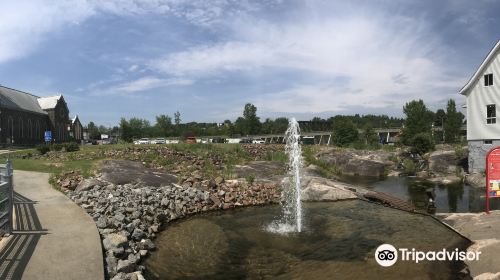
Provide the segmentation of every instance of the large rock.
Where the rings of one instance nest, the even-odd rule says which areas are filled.
[[[302,190],[302,201],[335,201],[340,200],[353,199],[357,198],[356,192],[354,188],[342,183],[324,179],[320,178],[312,178]]]
[[[166,185],[177,182],[178,180],[176,176],[155,170],[145,168],[142,163],[124,160],[107,160],[102,163],[101,173],[101,180],[112,183],[116,185],[134,183],[142,183],[149,186],[153,186],[157,187],[162,185]]]
[[[386,166],[393,164],[387,158],[392,154],[388,153],[365,151],[358,151],[339,149],[330,149],[323,151],[317,155],[317,158],[335,167],[337,171],[344,175],[370,177],[384,177],[386,172]]]
[[[90,178],[84,180],[79,183],[75,190],[75,192],[79,192],[91,189],[92,188],[97,185],[98,186],[104,186],[105,184],[105,183],[101,181],[94,178]]]
[[[447,174],[455,174],[456,170],[456,162],[457,162],[454,150],[440,150],[432,152],[429,156],[429,171],[434,173]]]
[[[116,269],[119,274],[121,272],[125,273],[129,273],[134,271],[136,267],[136,264],[133,262],[127,259],[128,260],[118,260],[117,268]]]
[[[103,241],[103,245],[106,250],[109,250],[115,247],[121,247],[125,246],[128,242],[128,238],[124,235],[122,234],[113,233],[106,235],[106,236]]]

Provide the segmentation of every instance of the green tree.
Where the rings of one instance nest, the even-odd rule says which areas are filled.
[[[132,129],[129,123],[125,118],[121,118],[119,127],[122,139],[127,142],[131,142],[133,140],[133,136]]]
[[[432,138],[430,134],[428,133],[418,133],[411,139],[410,143],[412,151],[413,152],[422,155],[431,150],[434,148],[434,143]]]
[[[244,107],[243,115],[244,121],[243,130],[243,134],[249,135],[253,135],[257,134],[260,130],[261,124],[259,118],[256,114],[257,110],[257,109],[253,104],[249,103],[246,103]]]
[[[403,131],[402,140],[403,144],[407,145],[411,145],[411,141],[416,134],[425,133],[431,135],[431,130],[433,118],[433,112],[428,109],[422,100],[413,100],[413,101],[406,103],[404,107],[403,106],[403,111],[406,116],[405,125]]]
[[[333,123],[333,132],[332,137],[333,143],[339,146],[345,146],[358,140],[358,131],[354,124],[350,120],[344,119],[339,119]]]
[[[361,136],[364,143],[364,144],[371,145],[378,143],[379,139],[378,135],[377,134],[369,122],[364,126],[363,131],[363,132]]]
[[[166,115],[158,115],[160,116],[156,116],[156,120],[155,129],[157,131],[157,135],[160,136],[164,136],[164,137],[168,135],[171,129],[172,125],[172,120],[170,116]]]
[[[246,134],[246,123],[244,118],[242,117],[238,117],[234,124],[234,125],[233,129],[232,134]]]
[[[131,134],[133,138],[140,138],[144,137],[149,136],[151,126],[148,120],[137,118],[133,118],[129,119],[128,123],[129,123]]]
[[[446,119],[446,112],[442,109],[438,109],[434,115],[434,127],[436,127],[440,128],[433,131],[434,141],[442,143],[444,142],[444,138],[443,125]]]
[[[177,128],[180,125],[181,121],[181,116],[179,111],[176,111],[174,114],[174,122]]]
[[[444,120],[443,126],[445,138],[445,143],[456,143],[460,138],[460,134],[462,122],[464,117],[461,112],[457,112],[456,107],[455,101],[452,99],[450,99],[447,104],[446,115],[445,122]]]
[[[98,127],[92,121],[88,124],[87,128],[90,140],[91,139],[99,139],[101,134]]]

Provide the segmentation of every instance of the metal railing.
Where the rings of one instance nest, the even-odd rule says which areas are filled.
[[[13,229],[13,174],[12,163],[10,159],[7,159],[6,164],[0,164],[0,235],[11,234]]]

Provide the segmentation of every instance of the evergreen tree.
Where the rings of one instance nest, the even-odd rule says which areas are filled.
[[[413,100],[413,101],[406,103],[403,109],[404,113],[406,116],[402,138],[403,144],[407,145],[411,145],[412,140],[415,135],[423,133],[431,135],[431,130],[433,118],[433,112],[428,109],[422,100]]]
[[[445,138],[445,143],[456,143],[460,138],[460,134],[462,122],[464,117],[461,112],[457,112],[456,107],[455,101],[452,99],[450,99],[447,104],[446,113],[446,117],[443,126]]]

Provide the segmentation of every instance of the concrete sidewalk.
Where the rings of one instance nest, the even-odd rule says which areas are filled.
[[[48,182],[49,174],[14,170],[15,210],[15,224],[14,231],[0,251],[0,279],[104,279],[104,270],[100,238],[95,223],[89,215],[65,196],[51,187]]]

